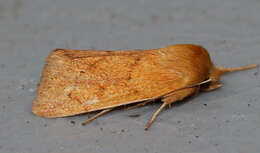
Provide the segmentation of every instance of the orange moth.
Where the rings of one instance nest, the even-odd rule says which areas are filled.
[[[179,44],[157,49],[143,50],[111,51],[81,50],[57,49],[51,52],[47,58],[35,100],[32,107],[32,112],[37,115],[42,117],[51,118],[69,116],[96,111],[101,111],[82,124],[85,124],[117,107],[136,103],[135,107],[141,106],[157,99],[161,99],[162,104],[152,117],[145,127],[146,131],[150,127],[158,115],[166,106],[190,96],[198,94],[201,91],[210,91],[221,87],[220,78],[224,73],[248,69],[257,67],[259,65],[252,65],[234,68],[227,68],[216,66],[213,64],[206,49],[198,45],[184,44]]]

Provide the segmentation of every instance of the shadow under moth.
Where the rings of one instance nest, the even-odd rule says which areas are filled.
[[[155,120],[158,115],[166,106],[190,96],[198,95],[200,91],[210,91],[221,87],[220,78],[225,73],[249,69],[257,67],[259,65],[252,65],[234,68],[226,68],[214,65],[211,60],[207,50],[201,46],[188,44],[180,44],[176,45],[171,45],[163,48],[146,50],[109,51],[97,50],[80,50],[58,49],[52,51],[46,60],[38,90],[32,108],[32,112],[37,115],[42,117],[51,118],[69,116],[96,111],[101,111],[82,124],[84,125],[119,106],[126,106],[130,104],[136,104],[130,108],[142,106],[154,100],[161,99],[162,103],[159,109],[155,112],[150,121],[146,125],[145,130],[147,130]]]

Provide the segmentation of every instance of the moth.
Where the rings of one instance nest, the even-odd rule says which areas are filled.
[[[198,95],[200,91],[211,91],[221,87],[220,79],[223,74],[257,67],[259,65],[252,65],[234,68],[226,68],[214,65],[211,60],[209,54],[206,49],[199,45],[185,44],[179,44],[177,45],[172,45],[157,49],[141,50],[126,50],[114,51],[92,50],[81,50],[57,49],[51,52],[46,61],[38,88],[37,94],[32,107],[32,112],[36,115],[48,118],[52,118],[70,116],[97,111],[101,111],[87,120],[83,125],[112,110],[120,106],[126,106],[130,104],[136,104],[130,108],[142,106],[157,99],[161,99],[162,103],[160,107],[153,115],[151,119],[146,125],[145,130],[149,128],[159,114],[166,106],[190,96]]]

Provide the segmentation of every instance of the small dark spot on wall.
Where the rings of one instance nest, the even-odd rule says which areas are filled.
[[[230,120],[225,120],[225,123],[230,123]]]
[[[135,118],[140,116],[140,114],[132,114],[127,116],[130,117]]]
[[[153,24],[155,24],[159,22],[160,17],[156,15],[152,15],[151,17],[150,15],[150,19]]]
[[[112,11],[109,15],[110,20],[114,20],[118,15],[117,13],[113,12]]]
[[[72,120],[73,121],[70,121],[71,124],[75,125],[76,122]]]
[[[23,83],[21,86],[22,91],[23,90],[25,89],[25,85]]]
[[[5,64],[1,64],[0,67],[1,68],[3,69],[7,66]]]

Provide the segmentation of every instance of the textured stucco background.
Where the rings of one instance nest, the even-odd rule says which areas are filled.
[[[260,78],[259,69],[254,69],[225,76],[221,79],[225,86],[214,92],[205,93],[178,106],[167,109],[162,113],[148,132],[143,130],[145,124],[160,104],[154,104],[128,111],[114,111],[96,120],[83,128],[80,123],[87,119],[87,115],[54,119],[46,119],[35,116],[31,113],[31,105],[36,93],[37,84],[40,78],[44,60],[51,50],[57,48],[88,49],[139,49],[158,48],[166,45],[180,43],[194,43],[203,45],[208,49],[214,62],[219,65],[232,67],[249,64],[260,64],[260,0],[139,0],[0,0],[0,153],[112,153],[116,152],[125,153],[221,153],[260,153]],[[132,114],[139,114],[142,116],[135,118],[128,117]],[[75,120],[75,124],[70,122]]]

